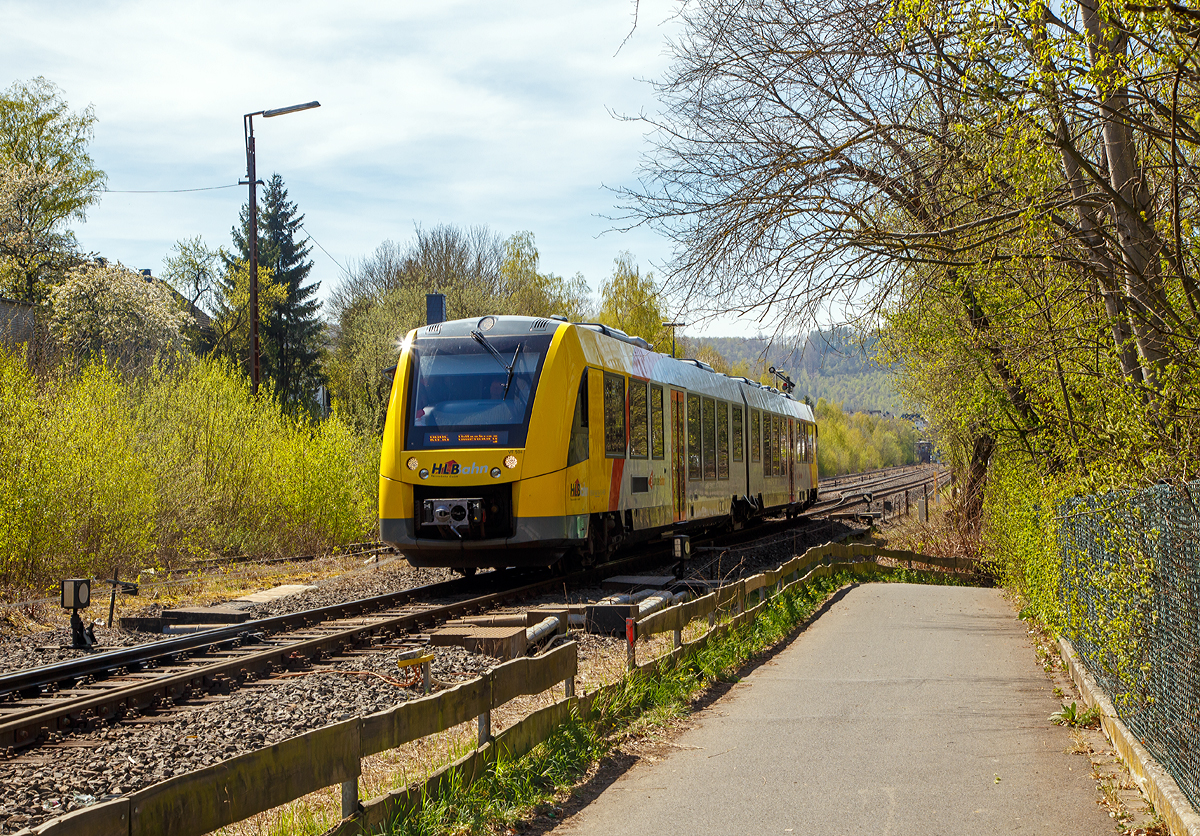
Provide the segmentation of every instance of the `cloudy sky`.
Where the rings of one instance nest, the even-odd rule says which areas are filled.
[[[235,184],[245,172],[242,114],[316,99],[320,109],[255,121],[259,178],[279,172],[306,219],[305,227],[329,256],[314,247],[314,276],[327,292],[342,271],[385,240],[408,241],[415,226],[485,224],[503,234],[530,229],[537,239],[542,269],[569,277],[580,271],[597,290],[620,252],[629,250],[645,270],[670,257],[668,242],[647,231],[611,232],[615,196],[605,188],[633,184],[645,144],[642,125],[613,117],[657,107],[648,79],[661,77],[668,64],[665,41],[676,29],[673,0],[641,0],[632,36],[634,0],[582,3],[509,0],[503,3],[458,0],[369,2],[153,2],[118,0],[76,2],[0,0],[0,86],[42,75],[59,85],[73,108],[93,105],[98,120],[92,153],[111,190],[76,229],[82,248],[157,274],[174,241],[199,234],[211,245],[227,245],[246,187],[171,194],[131,194],[126,191],[190,189]],[[725,323],[706,333],[750,334],[754,328]]]

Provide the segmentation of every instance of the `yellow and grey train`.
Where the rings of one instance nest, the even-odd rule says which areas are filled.
[[[481,567],[550,565],[566,556],[590,563],[628,544],[723,524],[738,526],[767,512],[795,514],[815,501],[817,492],[817,428],[809,406],[747,379],[726,376],[695,360],[677,360],[652,350],[645,341],[603,325],[518,316],[487,316],[423,326],[405,336],[392,387],[381,455],[379,514],[382,540],[394,545],[417,567],[453,567],[467,574]]]

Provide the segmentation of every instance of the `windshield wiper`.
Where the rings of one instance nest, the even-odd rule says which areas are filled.
[[[508,391],[512,381],[516,363],[521,352],[523,343],[518,343],[518,344],[514,352],[512,363],[509,365],[505,387],[502,399],[506,399]]]
[[[502,399],[506,399],[508,391],[512,381],[516,363],[522,349],[522,344],[518,343],[511,363],[507,363],[500,354],[487,340],[483,333],[477,329],[471,331],[471,335],[473,339],[484,347],[507,372],[506,382]]]

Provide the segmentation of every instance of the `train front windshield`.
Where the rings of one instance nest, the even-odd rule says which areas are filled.
[[[551,338],[548,334],[534,337],[496,335],[483,338],[495,353],[473,338],[422,338],[412,344],[410,350],[410,391],[406,449],[524,447],[533,397]]]

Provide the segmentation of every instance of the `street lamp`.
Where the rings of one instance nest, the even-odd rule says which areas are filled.
[[[255,112],[244,115],[244,135],[246,144],[247,166],[247,179],[249,187],[249,222],[248,226],[251,332],[250,358],[252,390],[257,395],[260,379],[259,316],[258,293],[257,213],[256,198],[256,187],[259,183],[256,176],[255,146],[252,119],[256,114],[268,118],[314,108],[321,106],[318,100],[286,107]]]
[[[675,329],[678,327],[683,327],[688,324],[684,322],[675,321],[671,322],[663,322],[661,327],[668,327],[672,329],[672,350],[671,355],[673,359],[675,356]]]

